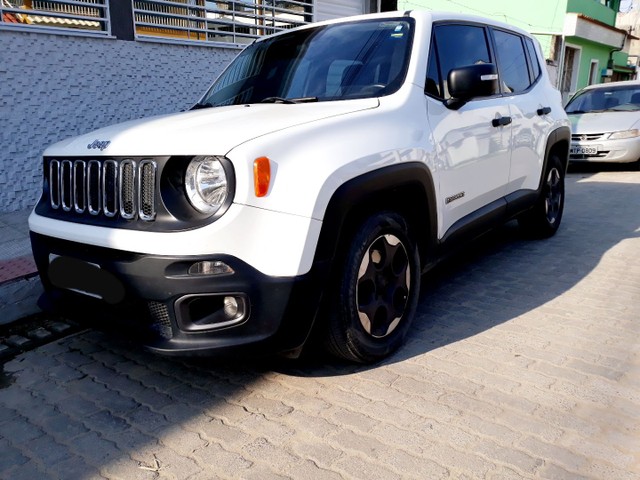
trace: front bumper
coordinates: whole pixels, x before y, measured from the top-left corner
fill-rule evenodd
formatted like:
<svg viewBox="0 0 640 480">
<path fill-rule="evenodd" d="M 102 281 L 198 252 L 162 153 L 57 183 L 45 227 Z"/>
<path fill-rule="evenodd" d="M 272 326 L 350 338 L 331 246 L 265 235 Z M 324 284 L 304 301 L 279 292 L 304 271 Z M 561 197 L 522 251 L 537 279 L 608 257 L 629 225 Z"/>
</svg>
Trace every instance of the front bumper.
<svg viewBox="0 0 640 480">
<path fill-rule="evenodd" d="M 640 160 L 640 136 L 635 138 L 621 139 L 616 140 L 602 139 L 591 141 L 572 141 L 570 151 L 569 161 L 573 162 L 593 162 L 616 163 L 630 163 Z M 575 149 L 583 148 L 588 153 L 574 153 Z"/>
<path fill-rule="evenodd" d="M 226 255 L 178 257 L 138 254 L 72 242 L 30 232 L 34 256 L 45 291 L 40 300 L 41 307 L 70 317 L 101 329 L 113 331 L 142 343 L 151 350 L 165 354 L 194 354 L 207 355 L 241 350 L 245 346 L 253 353 L 259 353 L 296 350 L 303 345 L 311 329 L 321 298 L 321 291 L 315 278 L 317 270 L 301 276 L 283 278 L 266 276 L 239 259 Z M 190 275 L 189 266 L 201 261 L 220 261 L 231 267 L 234 273 L 218 275 Z M 239 313 L 234 317 L 225 316 L 224 298 L 238 298 L 240 305 Z"/>
</svg>

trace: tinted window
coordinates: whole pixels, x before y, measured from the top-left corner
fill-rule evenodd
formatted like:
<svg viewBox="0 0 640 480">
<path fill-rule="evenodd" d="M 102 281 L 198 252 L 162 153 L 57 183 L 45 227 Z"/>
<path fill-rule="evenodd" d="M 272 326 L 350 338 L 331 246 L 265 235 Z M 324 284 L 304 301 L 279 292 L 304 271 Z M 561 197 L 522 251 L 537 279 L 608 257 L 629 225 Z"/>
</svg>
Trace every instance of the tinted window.
<svg viewBox="0 0 640 480">
<path fill-rule="evenodd" d="M 532 67 L 533 71 L 533 75 L 534 81 L 539 77 L 541 73 L 541 69 L 535 47 L 533 42 L 530 38 L 526 38 L 525 41 L 531 62 Z"/>
<path fill-rule="evenodd" d="M 457 25 L 441 25 L 436 27 L 435 32 L 435 39 L 438 55 L 444 88 L 444 98 L 449 98 L 447 82 L 448 73 L 454 68 L 471 65 L 479 63 L 490 63 L 490 56 L 484 28 L 475 26 Z"/>
<path fill-rule="evenodd" d="M 520 36 L 498 30 L 494 30 L 494 37 L 496 45 L 499 68 L 503 90 L 508 93 L 513 92 L 520 92 L 525 90 L 531 85 L 522 38 Z"/>
</svg>

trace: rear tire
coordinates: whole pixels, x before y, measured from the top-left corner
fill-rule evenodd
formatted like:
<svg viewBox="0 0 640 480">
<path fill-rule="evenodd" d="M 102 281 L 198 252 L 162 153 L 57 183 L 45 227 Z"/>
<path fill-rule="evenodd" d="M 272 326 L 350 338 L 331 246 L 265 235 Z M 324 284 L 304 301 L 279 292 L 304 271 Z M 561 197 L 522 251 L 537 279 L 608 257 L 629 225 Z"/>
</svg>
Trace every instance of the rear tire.
<svg viewBox="0 0 640 480">
<path fill-rule="evenodd" d="M 363 222 L 344 249 L 329 297 L 327 327 L 325 346 L 329 353 L 340 358 L 359 363 L 372 363 L 389 355 L 403 343 L 416 309 L 420 288 L 420 263 L 417 248 L 409 233 L 407 224 L 402 216 L 391 212 L 380 212 L 369 217 Z"/>
<path fill-rule="evenodd" d="M 519 217 L 518 220 L 520 226 L 527 233 L 532 236 L 540 238 L 545 238 L 553 236 L 559 228 L 562 218 L 564 206 L 565 187 L 564 183 L 565 177 L 565 170 L 558 156 L 552 153 L 549 160 L 544 176 L 541 194 L 533 208 Z"/>
</svg>

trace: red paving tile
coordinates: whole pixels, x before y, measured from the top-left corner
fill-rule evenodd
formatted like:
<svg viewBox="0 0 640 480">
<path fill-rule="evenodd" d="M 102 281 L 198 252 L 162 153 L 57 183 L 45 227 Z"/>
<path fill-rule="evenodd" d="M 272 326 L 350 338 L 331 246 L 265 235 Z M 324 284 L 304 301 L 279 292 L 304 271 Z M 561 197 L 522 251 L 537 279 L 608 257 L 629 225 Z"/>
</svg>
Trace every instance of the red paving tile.
<svg viewBox="0 0 640 480">
<path fill-rule="evenodd" d="M 0 260 L 0 284 L 12 280 L 38 272 L 32 256 L 30 255 L 25 256 L 7 260 Z"/>
</svg>

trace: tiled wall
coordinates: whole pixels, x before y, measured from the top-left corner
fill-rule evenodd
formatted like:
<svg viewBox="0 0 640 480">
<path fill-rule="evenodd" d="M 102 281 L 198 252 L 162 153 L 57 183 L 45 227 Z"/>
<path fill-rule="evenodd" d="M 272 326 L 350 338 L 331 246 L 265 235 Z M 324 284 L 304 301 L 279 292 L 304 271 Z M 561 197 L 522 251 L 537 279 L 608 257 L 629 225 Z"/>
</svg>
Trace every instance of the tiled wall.
<svg viewBox="0 0 640 480">
<path fill-rule="evenodd" d="M 141 117 L 172 112 L 187 108 L 194 103 L 238 51 L 233 49 L 123 41 L 110 39 L 1 30 L 0 38 L 0 213 L 33 207 L 41 191 L 41 154 L 46 146 L 59 140 L 87 132 L 106 125 Z"/>
</svg>

